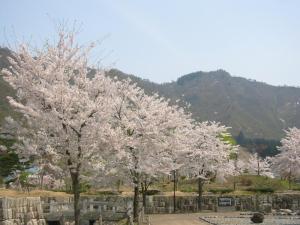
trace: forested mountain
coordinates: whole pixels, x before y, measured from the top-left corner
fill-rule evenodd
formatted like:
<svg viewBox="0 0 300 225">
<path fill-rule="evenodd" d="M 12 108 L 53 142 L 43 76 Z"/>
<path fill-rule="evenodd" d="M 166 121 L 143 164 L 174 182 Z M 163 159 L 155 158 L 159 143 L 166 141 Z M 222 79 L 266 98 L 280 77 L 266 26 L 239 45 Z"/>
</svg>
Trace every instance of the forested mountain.
<svg viewBox="0 0 300 225">
<path fill-rule="evenodd" d="M 7 116 L 12 114 L 15 115 L 15 114 L 8 103 L 6 99 L 6 96 L 13 96 L 14 94 L 14 92 L 12 88 L 3 80 L 2 76 L 0 76 L 0 124 L 3 120 L 3 118 Z M 9 49 L 5 48 L 0 48 L 0 69 L 9 67 L 9 62 L 7 58 L 9 55 L 10 57 L 10 53 Z"/>
<path fill-rule="evenodd" d="M 241 130 L 246 137 L 272 139 L 280 139 L 283 135 L 283 129 L 292 126 L 300 127 L 300 88 L 292 87 L 279 87 L 239 77 L 234 77 L 225 71 L 220 70 L 209 72 L 196 72 L 182 76 L 177 81 L 161 84 L 154 83 L 144 79 L 131 75 L 126 74 L 118 70 L 114 69 L 108 72 L 108 76 L 123 78 L 129 77 L 149 93 L 157 92 L 161 95 L 171 99 L 174 103 L 179 98 L 181 104 L 189 103 L 191 112 L 197 120 L 210 120 L 219 121 L 232 128 L 232 133 L 237 136 Z M 10 115 L 12 111 L 7 102 L 5 96 L 14 94 L 12 90 L 0 76 L 0 121 L 2 121 L 4 116 Z M 0 68 L 7 67 L 9 64 L 6 58 L 10 53 L 8 49 L 4 48 L 0 48 Z"/>
<path fill-rule="evenodd" d="M 156 92 L 174 101 L 180 99 L 181 104 L 190 103 L 190 109 L 197 120 L 209 120 L 220 121 L 226 125 L 232 127 L 232 131 L 233 135 L 238 135 L 242 130 L 246 137 L 272 139 L 280 139 L 283 135 L 283 129 L 292 126 L 300 127 L 300 88 L 283 86 L 283 87 L 274 86 L 239 77 L 234 77 L 224 70 L 220 70 L 209 72 L 197 72 L 185 75 L 181 77 L 176 81 L 162 84 L 158 84 L 129 75 L 123 73 L 117 70 L 111 70 L 109 75 L 121 77 L 130 77 L 149 93 Z"/>
</svg>

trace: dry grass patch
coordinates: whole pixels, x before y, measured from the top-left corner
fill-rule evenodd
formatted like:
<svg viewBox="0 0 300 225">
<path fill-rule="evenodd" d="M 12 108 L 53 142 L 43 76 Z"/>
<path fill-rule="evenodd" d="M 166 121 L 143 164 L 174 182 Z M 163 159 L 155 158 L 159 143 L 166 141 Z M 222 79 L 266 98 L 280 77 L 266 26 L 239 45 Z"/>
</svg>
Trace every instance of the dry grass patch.
<svg viewBox="0 0 300 225">
<path fill-rule="evenodd" d="M 64 192 L 56 192 L 44 190 L 34 190 L 27 192 L 28 191 L 24 192 L 10 189 L 1 189 L 0 187 L 0 197 L 67 197 L 72 196 Z"/>
</svg>

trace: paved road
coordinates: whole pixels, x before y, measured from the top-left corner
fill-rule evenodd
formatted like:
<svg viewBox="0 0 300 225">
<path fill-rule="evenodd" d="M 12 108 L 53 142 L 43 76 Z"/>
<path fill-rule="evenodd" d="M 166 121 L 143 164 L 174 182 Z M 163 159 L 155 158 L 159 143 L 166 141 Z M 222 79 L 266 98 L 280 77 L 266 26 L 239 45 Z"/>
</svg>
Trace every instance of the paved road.
<svg viewBox="0 0 300 225">
<path fill-rule="evenodd" d="M 160 214 L 150 215 L 150 225 L 207 225 L 209 224 L 199 220 L 199 218 L 200 214 L 196 213 L 192 213 L 194 214 Z"/>
</svg>

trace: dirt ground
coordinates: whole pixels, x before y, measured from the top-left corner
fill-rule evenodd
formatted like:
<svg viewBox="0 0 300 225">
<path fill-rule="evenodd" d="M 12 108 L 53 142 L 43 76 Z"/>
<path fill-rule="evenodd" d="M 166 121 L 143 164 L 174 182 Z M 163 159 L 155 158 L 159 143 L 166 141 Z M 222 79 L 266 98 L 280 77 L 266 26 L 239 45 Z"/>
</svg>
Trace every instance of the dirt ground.
<svg viewBox="0 0 300 225">
<path fill-rule="evenodd" d="M 37 197 L 41 196 L 46 197 L 44 196 L 51 197 L 67 197 L 72 196 L 72 194 L 68 194 L 64 192 L 58 192 L 43 190 L 31 190 L 30 192 L 24 191 L 19 191 L 11 189 L 0 188 L 0 197 Z M 124 196 L 128 197 L 129 196 L 133 196 L 133 192 L 128 189 L 129 190 L 123 191 L 121 195 Z M 193 194 L 177 191 L 175 196 L 190 196 Z M 90 191 L 89 193 L 83 193 L 80 195 L 84 196 L 89 195 L 87 196 L 93 195 L 97 195 L 97 191 Z M 172 196 L 174 192 L 164 192 L 160 194 L 162 195 L 167 196 Z M 112 191 L 109 189 L 100 189 L 98 191 Z"/>
</svg>

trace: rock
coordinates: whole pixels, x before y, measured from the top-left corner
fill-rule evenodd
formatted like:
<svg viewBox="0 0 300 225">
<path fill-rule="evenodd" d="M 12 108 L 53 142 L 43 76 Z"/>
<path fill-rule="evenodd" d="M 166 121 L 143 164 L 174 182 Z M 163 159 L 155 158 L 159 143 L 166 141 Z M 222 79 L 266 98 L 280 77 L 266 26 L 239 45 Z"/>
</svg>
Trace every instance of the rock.
<svg viewBox="0 0 300 225">
<path fill-rule="evenodd" d="M 73 222 L 65 222 L 64 225 L 74 225 L 75 224 L 74 220 Z"/>
<path fill-rule="evenodd" d="M 293 211 L 289 209 L 280 209 L 280 212 L 284 214 L 285 215 L 292 215 Z"/>
<path fill-rule="evenodd" d="M 272 205 L 268 203 L 266 203 L 262 205 L 261 209 L 264 214 L 267 214 L 272 212 Z"/>
<path fill-rule="evenodd" d="M 264 214 L 260 213 L 256 213 L 258 212 L 254 213 L 252 217 L 251 216 L 251 221 L 254 223 L 262 223 L 264 219 Z"/>
</svg>

